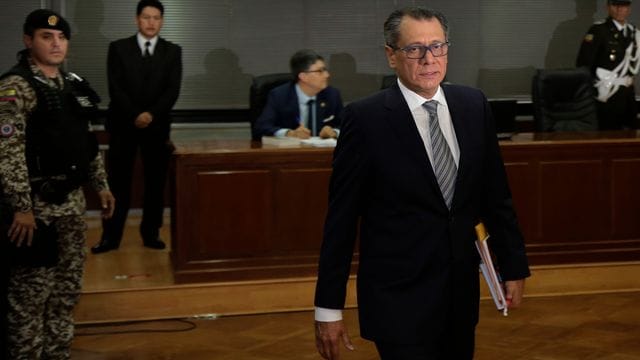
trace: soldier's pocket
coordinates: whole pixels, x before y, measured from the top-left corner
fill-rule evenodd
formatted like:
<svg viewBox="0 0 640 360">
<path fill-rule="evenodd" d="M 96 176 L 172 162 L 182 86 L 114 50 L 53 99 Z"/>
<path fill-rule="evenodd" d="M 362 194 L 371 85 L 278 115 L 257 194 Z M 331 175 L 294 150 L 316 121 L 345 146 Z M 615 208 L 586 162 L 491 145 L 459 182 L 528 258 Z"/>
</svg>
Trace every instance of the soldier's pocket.
<svg viewBox="0 0 640 360">
<path fill-rule="evenodd" d="M 19 248 L 14 243 L 10 243 L 8 247 L 9 262 L 11 267 L 51 267 L 56 265 L 58 261 L 58 234 L 54 223 L 47 225 L 39 219 L 36 218 L 36 222 L 37 228 L 34 234 L 31 246 L 27 246 L 23 243 Z"/>
</svg>

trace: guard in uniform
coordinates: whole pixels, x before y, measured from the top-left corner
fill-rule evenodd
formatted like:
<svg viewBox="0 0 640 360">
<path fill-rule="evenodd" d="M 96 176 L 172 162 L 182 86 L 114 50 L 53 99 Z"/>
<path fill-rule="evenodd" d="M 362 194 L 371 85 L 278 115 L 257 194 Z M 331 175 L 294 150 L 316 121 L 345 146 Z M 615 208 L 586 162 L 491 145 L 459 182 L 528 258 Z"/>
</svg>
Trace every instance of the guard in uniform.
<svg viewBox="0 0 640 360">
<path fill-rule="evenodd" d="M 584 38 L 575 64 L 579 67 L 588 67 L 594 77 L 594 85 L 597 90 L 597 108 L 600 130 L 613 130 L 629 128 L 637 129 L 637 112 L 635 100 L 634 77 L 638 71 L 640 53 L 639 49 L 640 33 L 636 28 L 626 20 L 630 13 L 631 0 L 607 0 L 607 7 L 609 15 L 605 21 L 597 23 L 591 26 Z"/>
<path fill-rule="evenodd" d="M 85 80 L 72 73 L 66 73 L 59 69 L 66 55 L 70 36 L 70 25 L 58 14 L 45 8 L 30 12 L 25 21 L 23 38 L 26 48 L 18 53 L 18 64 L 0 77 L 0 218 L 2 225 L 1 237 L 11 254 L 7 296 L 8 300 L 7 333 L 8 352 L 11 359 L 69 359 L 73 333 L 73 310 L 80 294 L 85 253 L 86 227 L 83 216 L 86 209 L 82 185 L 87 183 L 98 192 L 103 210 L 103 217 L 111 217 L 115 201 L 108 187 L 102 158 L 97 149 L 97 142 L 89 127 L 90 116 L 95 115 L 99 98 Z"/>
</svg>

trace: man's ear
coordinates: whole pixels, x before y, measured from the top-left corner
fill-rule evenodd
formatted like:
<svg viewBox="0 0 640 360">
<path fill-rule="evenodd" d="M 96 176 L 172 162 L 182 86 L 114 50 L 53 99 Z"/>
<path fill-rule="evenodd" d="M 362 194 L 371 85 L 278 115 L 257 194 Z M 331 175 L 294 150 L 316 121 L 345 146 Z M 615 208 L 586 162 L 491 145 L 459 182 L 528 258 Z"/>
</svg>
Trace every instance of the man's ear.
<svg viewBox="0 0 640 360">
<path fill-rule="evenodd" d="M 25 34 L 23 34 L 23 42 L 25 46 L 27 49 L 31 49 L 33 41 L 33 37 L 29 35 Z"/>
<path fill-rule="evenodd" d="M 389 67 L 393 69 L 397 68 L 396 67 L 396 51 L 389 46 L 387 45 L 385 45 L 385 53 L 387 57 Z"/>
</svg>

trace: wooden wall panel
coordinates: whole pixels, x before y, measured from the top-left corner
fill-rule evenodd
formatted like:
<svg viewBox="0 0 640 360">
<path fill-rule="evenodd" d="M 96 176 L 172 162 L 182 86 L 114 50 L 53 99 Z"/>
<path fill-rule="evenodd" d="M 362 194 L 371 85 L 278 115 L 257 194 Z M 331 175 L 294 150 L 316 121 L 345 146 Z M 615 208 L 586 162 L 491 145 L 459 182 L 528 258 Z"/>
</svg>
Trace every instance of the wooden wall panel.
<svg viewBox="0 0 640 360">
<path fill-rule="evenodd" d="M 522 230 L 525 241 L 534 241 L 540 236 L 538 227 L 535 225 L 539 223 L 539 197 L 531 194 L 539 194 L 539 180 L 536 173 L 536 165 L 531 162 L 506 162 L 505 165 L 514 203 L 514 207 Z"/>
<path fill-rule="evenodd" d="M 276 199 L 286 199 L 286 201 L 274 201 L 275 208 L 276 230 L 273 244 L 275 249 L 286 251 L 304 251 L 317 253 L 322 239 L 324 220 L 328 204 L 328 189 L 331 170 L 326 168 L 322 169 L 315 168 L 313 169 L 284 169 L 277 172 Z"/>
<path fill-rule="evenodd" d="M 640 158 L 634 158 L 630 159 L 617 159 L 612 162 L 610 176 L 611 180 L 611 184 L 610 188 L 612 201 L 611 206 L 611 220 L 613 224 L 611 236 L 614 239 L 619 239 L 640 238 Z"/>
<path fill-rule="evenodd" d="M 273 190 L 271 172 L 264 170 L 253 171 L 204 171 L 197 174 L 197 186 L 192 190 L 196 195 L 195 199 L 196 209 L 200 210 L 194 214 L 194 226 L 197 235 L 193 240 L 189 261 L 206 260 L 221 258 L 237 258 L 250 257 L 257 252 L 266 252 L 272 247 L 268 240 L 271 236 Z"/>
<path fill-rule="evenodd" d="M 606 186 L 604 176 L 603 162 L 598 160 L 590 161 L 549 161 L 541 162 L 539 166 L 540 188 L 540 237 L 538 241 L 542 243 L 575 242 L 589 241 L 603 238 L 608 220 L 609 205 L 605 200 L 605 194 Z"/>
</svg>

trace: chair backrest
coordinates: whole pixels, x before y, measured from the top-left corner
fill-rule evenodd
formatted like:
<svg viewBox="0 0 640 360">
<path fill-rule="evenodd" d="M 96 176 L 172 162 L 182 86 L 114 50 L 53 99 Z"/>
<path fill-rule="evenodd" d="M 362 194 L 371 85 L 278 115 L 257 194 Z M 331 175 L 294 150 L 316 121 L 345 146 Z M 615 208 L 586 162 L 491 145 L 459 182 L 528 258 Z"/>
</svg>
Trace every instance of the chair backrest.
<svg viewBox="0 0 640 360">
<path fill-rule="evenodd" d="M 579 68 L 575 69 L 538 69 L 532 80 L 532 96 L 534 115 L 534 127 L 536 131 L 550 132 L 555 131 L 581 131 L 597 129 L 597 116 L 595 98 L 595 90 L 590 72 L 587 68 Z"/>
<path fill-rule="evenodd" d="M 252 134 L 255 122 L 262 112 L 266 104 L 269 92 L 276 87 L 292 80 L 292 76 L 291 73 L 275 73 L 273 74 L 267 74 L 253 77 L 252 84 L 249 93 L 249 118 Z"/>
<path fill-rule="evenodd" d="M 516 126 L 515 119 L 517 112 L 517 101 L 514 99 L 490 99 L 489 103 L 495 121 L 496 131 L 499 134 L 516 132 Z"/>
</svg>

